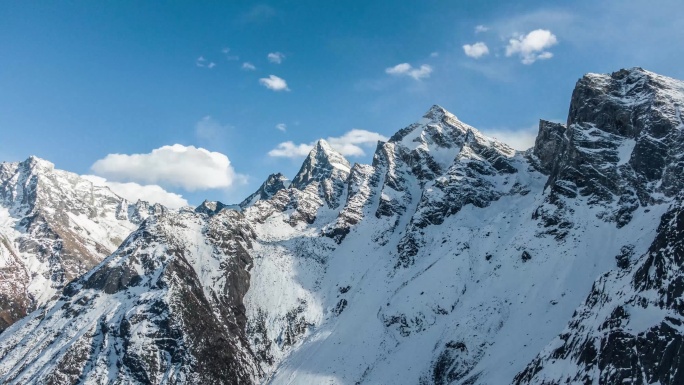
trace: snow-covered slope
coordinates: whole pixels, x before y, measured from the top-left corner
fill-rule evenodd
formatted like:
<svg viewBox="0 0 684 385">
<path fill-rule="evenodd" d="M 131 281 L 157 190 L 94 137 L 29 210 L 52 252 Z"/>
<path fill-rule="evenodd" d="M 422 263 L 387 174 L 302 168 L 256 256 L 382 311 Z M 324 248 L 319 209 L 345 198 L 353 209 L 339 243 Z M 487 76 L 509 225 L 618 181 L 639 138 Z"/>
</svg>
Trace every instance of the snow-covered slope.
<svg viewBox="0 0 684 385">
<path fill-rule="evenodd" d="M 216 202 L 204 202 L 197 210 L 169 213 L 147 220 L 110 258 L 64 290 L 62 295 L 0 335 L 0 378 L 7 382 L 100 383 L 198 383 L 339 384 L 476 384 L 647 383 L 677 384 L 684 369 L 682 342 L 682 198 L 684 155 L 680 107 L 684 101 L 684 83 L 636 68 L 607 75 L 588 74 L 579 80 L 573 95 L 567 125 L 541 121 L 535 147 L 521 153 L 465 124 L 439 106 L 433 106 L 421 119 L 378 145 L 371 165 L 352 164 L 323 141 L 317 143 L 291 184 L 274 174 L 236 210 Z"/>
<path fill-rule="evenodd" d="M 684 276 L 682 269 L 684 256 L 684 195 L 680 195 L 662 217 L 655 238 L 647 251 L 634 262 L 605 274 L 595 282 L 585 302 L 577 309 L 567 327 L 545 347 L 543 351 L 515 378 L 515 384 L 599 383 L 604 384 L 684 384 Z M 626 248 L 622 252 L 630 254 L 634 251 Z"/>
<path fill-rule="evenodd" d="M 682 156 L 677 109 L 683 94 L 682 83 L 637 68 L 608 75 L 587 75 L 578 82 L 567 126 L 540 121 L 540 136 L 534 148 L 523 154 L 478 132 L 438 106 L 431 108 L 422 120 L 398 132 L 386 143 L 379 143 L 372 166 L 353 165 L 343 193 L 347 201 L 333 220 L 323 207 L 311 224 L 290 230 L 281 226 L 297 213 L 288 209 L 270 211 L 267 219 L 253 208 L 246 210 L 246 217 L 258 217 L 255 226 L 259 242 L 251 287 L 245 299 L 253 345 L 266 360 L 267 383 L 364 383 L 485 384 L 510 383 L 565 326 L 598 277 L 646 252 L 655 237 L 657 225 L 679 187 L 669 187 Z M 639 150 L 652 141 L 656 134 L 667 145 L 661 162 L 654 151 Z M 629 131 L 614 132 L 615 118 L 631 115 Z"/>
<path fill-rule="evenodd" d="M 45 303 L 71 280 L 85 273 L 114 251 L 127 236 L 148 216 L 165 211 L 164 207 L 157 205 L 151 206 L 144 202 L 130 203 L 114 194 L 106 188 L 94 186 L 91 182 L 75 174 L 55 169 L 53 163 L 34 157 L 19 163 L 0 163 L 0 270 L 3 276 L 0 286 L 0 331 L 35 308 Z"/>
</svg>

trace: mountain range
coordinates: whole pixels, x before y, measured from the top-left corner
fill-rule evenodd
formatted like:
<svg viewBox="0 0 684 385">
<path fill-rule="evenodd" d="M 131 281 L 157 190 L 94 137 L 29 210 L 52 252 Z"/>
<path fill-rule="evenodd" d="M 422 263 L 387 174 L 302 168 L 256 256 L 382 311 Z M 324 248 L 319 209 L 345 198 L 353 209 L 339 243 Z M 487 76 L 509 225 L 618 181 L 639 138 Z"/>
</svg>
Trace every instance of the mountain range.
<svg viewBox="0 0 684 385">
<path fill-rule="evenodd" d="M 684 103 L 684 83 L 637 67 L 608 74 L 588 74 L 579 79 L 573 92 L 566 124 L 541 120 L 534 147 L 522 152 L 471 127 L 440 106 L 433 106 L 417 121 L 377 145 L 372 164 L 352 164 L 323 140 L 318 141 L 291 182 L 281 174 L 270 175 L 261 187 L 237 206 L 207 201 L 197 207 L 174 210 L 144 202 L 129 202 L 75 174 L 57 170 L 49 162 L 33 157 L 23 162 L 0 164 L 0 382 L 8 384 L 577 384 L 680 384 L 684 382 L 684 129 L 680 108 Z"/>
</svg>

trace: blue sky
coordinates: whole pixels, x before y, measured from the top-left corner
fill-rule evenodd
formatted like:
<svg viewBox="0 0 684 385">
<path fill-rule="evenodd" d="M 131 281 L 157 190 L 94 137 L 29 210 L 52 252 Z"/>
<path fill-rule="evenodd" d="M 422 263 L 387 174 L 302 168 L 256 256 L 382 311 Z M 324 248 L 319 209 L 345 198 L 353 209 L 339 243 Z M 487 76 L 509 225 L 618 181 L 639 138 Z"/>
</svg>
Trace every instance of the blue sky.
<svg viewBox="0 0 684 385">
<path fill-rule="evenodd" d="M 162 5 L 135 1 L 0 2 L 0 160 L 15 161 L 34 155 L 53 161 L 59 169 L 103 177 L 92 179 L 132 196 L 137 194 L 170 202 L 200 203 L 205 198 L 231 203 L 246 197 L 273 171 L 294 177 L 309 144 L 320 138 L 329 138 L 355 162 L 369 163 L 376 141 L 419 119 L 432 104 L 440 104 L 469 124 L 522 148 L 534 138 L 538 118 L 565 121 L 574 82 L 586 72 L 608 72 L 635 66 L 684 80 L 684 28 L 677 1 L 368 1 L 176 2 Z"/>
</svg>

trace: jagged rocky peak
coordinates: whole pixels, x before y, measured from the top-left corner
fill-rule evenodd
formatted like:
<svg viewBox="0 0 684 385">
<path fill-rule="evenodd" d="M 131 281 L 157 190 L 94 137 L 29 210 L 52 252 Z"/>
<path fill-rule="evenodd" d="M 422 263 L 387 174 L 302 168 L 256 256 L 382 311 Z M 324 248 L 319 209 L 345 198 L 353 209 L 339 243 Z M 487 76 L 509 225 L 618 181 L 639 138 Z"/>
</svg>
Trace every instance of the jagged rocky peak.
<svg viewBox="0 0 684 385">
<path fill-rule="evenodd" d="M 552 187 L 552 201 L 561 196 L 572 198 L 579 196 L 588 197 L 590 203 L 602 205 L 607 209 L 601 216 L 622 226 L 630 221 L 636 209 L 669 199 L 684 188 L 684 180 L 680 177 L 684 168 L 684 138 L 680 107 L 684 102 L 684 82 L 652 73 L 638 67 L 607 74 L 587 74 L 578 81 L 572 95 L 567 128 L 560 144 L 556 146 L 561 148 L 547 184 Z"/>
<path fill-rule="evenodd" d="M 344 184 L 348 177 L 351 169 L 349 161 L 342 155 L 331 147 L 325 140 L 321 139 L 316 144 L 305 160 L 300 170 L 293 180 L 291 186 L 296 189 L 303 190 L 316 181 L 318 184 L 318 193 L 327 203 L 329 207 L 337 207 L 339 203 L 339 198 L 344 188 Z"/>
<path fill-rule="evenodd" d="M 684 82 L 663 76 L 636 67 L 629 69 L 625 69 L 609 74 L 587 74 L 579 80 L 573 92 L 568 119 L 568 125 L 593 123 L 599 130 L 633 139 L 639 138 L 642 134 L 651 135 L 657 139 L 667 135 L 672 129 L 681 125 L 680 107 L 684 102 Z"/>
<path fill-rule="evenodd" d="M 257 190 L 240 203 L 240 207 L 244 209 L 251 206 L 259 200 L 267 200 L 274 196 L 277 192 L 287 188 L 290 186 L 290 180 L 280 173 L 275 173 L 268 176 L 267 178 Z"/>
<path fill-rule="evenodd" d="M 421 120 L 399 131 L 392 136 L 389 141 L 401 144 L 410 149 L 434 145 L 435 146 L 449 148 L 454 147 L 457 143 L 463 141 L 458 139 L 463 137 L 469 130 L 476 130 L 462 122 L 454 115 L 439 105 L 433 105 L 423 116 Z"/>
<path fill-rule="evenodd" d="M 440 106 L 434 105 L 426 112 L 421 120 L 399 131 L 390 138 L 389 142 L 399 145 L 407 149 L 409 154 L 404 161 L 412 165 L 413 173 L 423 180 L 431 180 L 445 172 L 453 165 L 459 155 L 462 158 L 482 157 L 489 158 L 498 163 L 506 162 L 502 159 L 513 157 L 516 153 L 514 149 L 502 142 L 484 135 L 475 128 L 460 121 L 457 117 Z"/>
<path fill-rule="evenodd" d="M 560 123 L 556 123 L 544 120 L 539 120 L 539 131 L 535 140 L 535 144 L 532 150 L 538 161 L 538 168 L 543 172 L 547 174 L 551 173 L 554 164 L 558 156 L 562 152 L 565 141 L 564 137 L 566 129 L 565 125 Z"/>
<path fill-rule="evenodd" d="M 348 160 L 342 155 L 331 147 L 327 141 L 320 139 L 311 151 L 305 160 L 300 170 L 293 180 L 292 187 L 302 190 L 313 181 L 321 181 L 327 179 L 340 179 L 345 180 L 349 174 L 351 166 Z"/>
</svg>

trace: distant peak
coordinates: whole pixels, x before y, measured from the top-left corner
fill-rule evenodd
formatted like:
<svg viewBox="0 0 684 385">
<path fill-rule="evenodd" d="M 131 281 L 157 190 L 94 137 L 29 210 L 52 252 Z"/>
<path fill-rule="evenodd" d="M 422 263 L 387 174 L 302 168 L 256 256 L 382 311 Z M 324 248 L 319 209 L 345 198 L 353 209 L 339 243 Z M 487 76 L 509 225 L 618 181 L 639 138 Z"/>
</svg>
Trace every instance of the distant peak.
<svg viewBox="0 0 684 385">
<path fill-rule="evenodd" d="M 322 139 L 319 139 L 316 143 L 314 147 L 315 150 L 327 152 L 335 152 L 335 151 L 326 140 Z"/>
<path fill-rule="evenodd" d="M 239 204 L 240 207 L 244 209 L 251 206 L 259 200 L 265 200 L 269 199 L 281 190 L 288 188 L 291 183 L 282 173 L 275 173 L 269 175 L 259 188 L 259 189 L 252 194 Z"/>
<path fill-rule="evenodd" d="M 214 201 L 204 200 L 199 206 L 195 208 L 195 212 L 199 213 L 203 213 L 211 216 L 216 214 L 228 206 L 219 201 Z"/>
<path fill-rule="evenodd" d="M 54 170 L 54 164 L 48 161 L 35 156 L 31 156 L 24 161 L 20 163 L 21 166 L 28 169 L 33 169 L 49 171 Z"/>
<path fill-rule="evenodd" d="M 344 165 L 346 169 L 350 168 L 350 164 L 343 155 L 334 149 L 327 141 L 323 139 L 319 139 L 314 147 L 310 152 L 307 158 L 311 159 L 315 159 L 319 162 L 323 161 L 324 162 L 332 163 L 333 165 L 338 164 Z"/>
<path fill-rule="evenodd" d="M 289 186 L 289 179 L 281 173 L 277 172 L 279 173 L 270 174 L 267 178 L 264 184 L 270 185 L 278 183 L 281 183 L 284 184 L 286 188 L 288 184 Z"/>
<path fill-rule="evenodd" d="M 320 139 L 311 151 L 305 160 L 300 170 L 292 182 L 292 186 L 301 190 L 312 181 L 326 179 L 333 177 L 345 180 L 351 169 L 351 165 L 347 159 L 340 153 L 331 147 L 327 141 Z"/>
<path fill-rule="evenodd" d="M 454 115 L 441 106 L 434 104 L 423 116 L 424 118 L 429 119 L 434 121 L 438 121 L 442 119 L 442 118 L 446 116 L 448 117 L 455 118 L 455 115 Z"/>
</svg>

